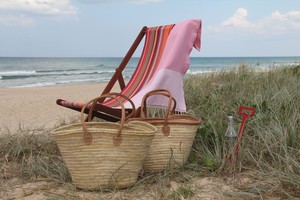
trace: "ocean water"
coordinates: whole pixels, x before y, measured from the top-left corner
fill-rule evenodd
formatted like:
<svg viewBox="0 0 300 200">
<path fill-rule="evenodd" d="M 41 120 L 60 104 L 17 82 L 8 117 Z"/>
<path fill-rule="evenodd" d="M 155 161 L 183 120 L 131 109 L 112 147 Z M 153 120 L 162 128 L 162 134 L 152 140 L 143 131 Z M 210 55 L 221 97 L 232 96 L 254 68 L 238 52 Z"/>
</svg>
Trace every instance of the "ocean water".
<svg viewBox="0 0 300 200">
<path fill-rule="evenodd" d="M 49 86 L 53 85 L 89 83 L 94 82 L 105 82 L 109 81 L 122 58 L 49 58 L 0 57 L 0 88 L 33 87 Z M 190 67 L 187 74 L 196 74 L 203 75 L 223 69 L 237 67 L 244 64 L 256 70 L 267 70 L 276 67 L 299 65 L 300 63 L 300 56 L 298 57 L 203 57 L 191 58 Z M 134 71 L 138 62 L 138 58 L 132 58 L 123 73 L 124 79 L 129 79 Z"/>
</svg>

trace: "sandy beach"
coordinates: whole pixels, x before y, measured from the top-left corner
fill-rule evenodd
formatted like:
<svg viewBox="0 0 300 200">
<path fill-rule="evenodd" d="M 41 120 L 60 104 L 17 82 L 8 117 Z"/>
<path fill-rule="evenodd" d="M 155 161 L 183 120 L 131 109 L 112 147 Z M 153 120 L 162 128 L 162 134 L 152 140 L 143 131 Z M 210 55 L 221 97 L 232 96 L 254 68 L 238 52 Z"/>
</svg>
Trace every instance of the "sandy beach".
<svg viewBox="0 0 300 200">
<path fill-rule="evenodd" d="M 56 99 L 60 98 L 62 99 L 79 102 L 86 102 L 100 94 L 106 85 L 105 83 L 95 83 L 93 84 L 67 85 L 43 87 L 21 88 L 0 88 L 0 109 L 1 113 L 0 118 L 0 126 L 3 128 L 8 128 L 12 131 L 16 130 L 20 125 L 25 128 L 33 129 L 38 128 L 53 128 L 58 123 L 64 119 L 68 120 L 73 118 L 79 116 L 79 112 L 56 105 Z"/>
</svg>

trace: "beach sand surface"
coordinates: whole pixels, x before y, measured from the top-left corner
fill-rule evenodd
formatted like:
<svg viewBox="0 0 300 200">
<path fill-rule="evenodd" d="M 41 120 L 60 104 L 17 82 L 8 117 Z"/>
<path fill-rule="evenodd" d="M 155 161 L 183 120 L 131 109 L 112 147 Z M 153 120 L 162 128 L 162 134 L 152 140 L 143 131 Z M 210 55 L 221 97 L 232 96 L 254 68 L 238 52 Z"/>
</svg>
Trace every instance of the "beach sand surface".
<svg viewBox="0 0 300 200">
<path fill-rule="evenodd" d="M 0 88 L 0 127 L 7 128 L 11 131 L 15 131 L 20 127 L 28 129 L 43 128 L 52 128 L 64 120 L 68 121 L 69 120 L 80 116 L 79 112 L 56 105 L 56 100 L 60 98 L 63 99 L 78 102 L 86 102 L 91 99 L 100 95 L 107 84 L 105 83 L 92 84 L 66 85 L 44 87 L 22 88 Z M 112 91 L 118 91 L 117 86 Z"/>
</svg>

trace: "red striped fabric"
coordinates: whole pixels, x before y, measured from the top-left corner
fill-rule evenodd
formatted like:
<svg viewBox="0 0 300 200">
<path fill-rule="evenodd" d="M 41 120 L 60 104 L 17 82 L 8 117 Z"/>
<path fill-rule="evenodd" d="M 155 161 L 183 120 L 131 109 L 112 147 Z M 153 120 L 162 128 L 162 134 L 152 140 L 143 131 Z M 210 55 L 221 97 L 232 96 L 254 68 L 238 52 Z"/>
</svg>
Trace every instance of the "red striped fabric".
<svg viewBox="0 0 300 200">
<path fill-rule="evenodd" d="M 85 104 L 83 103 L 78 102 L 80 103 L 77 102 L 70 102 L 63 100 L 61 102 L 60 100 L 60 105 L 62 105 L 66 107 L 79 108 L 83 108 Z"/>
<path fill-rule="evenodd" d="M 174 26 L 174 24 L 170 25 L 153 27 L 148 28 L 146 34 L 144 47 L 139 62 L 135 71 L 132 76 L 132 77 L 124 89 L 121 93 L 127 97 L 131 98 L 141 90 L 145 84 L 149 82 L 155 73 L 163 52 L 166 42 L 171 31 Z M 116 107 L 119 105 L 117 101 L 113 99 L 111 99 L 104 102 L 103 105 L 111 107 Z M 124 102 L 125 100 L 120 97 L 120 100 Z"/>
</svg>

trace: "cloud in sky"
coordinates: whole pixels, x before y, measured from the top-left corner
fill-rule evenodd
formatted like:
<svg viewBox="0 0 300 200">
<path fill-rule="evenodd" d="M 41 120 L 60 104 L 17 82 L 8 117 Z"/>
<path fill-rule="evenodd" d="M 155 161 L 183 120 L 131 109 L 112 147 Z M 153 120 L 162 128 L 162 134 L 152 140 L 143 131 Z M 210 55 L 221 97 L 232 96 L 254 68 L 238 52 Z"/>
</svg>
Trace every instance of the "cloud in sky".
<svg viewBox="0 0 300 200">
<path fill-rule="evenodd" d="M 22 25 L 28 25 L 33 24 L 33 19 L 29 16 L 34 15 L 39 15 L 55 17 L 68 16 L 73 15 L 77 13 L 77 8 L 71 5 L 69 0 L 0 0 L 0 12 L 2 13 L 0 16 L 0 24 L 11 25 L 15 24 Z"/>
<path fill-rule="evenodd" d="M 274 23 L 275 22 L 279 25 L 280 25 L 282 29 L 286 29 L 288 27 L 296 29 L 300 29 L 300 11 L 291 11 L 284 14 L 282 14 L 278 11 L 274 11 L 276 12 L 273 12 L 270 18 L 268 19 L 269 21 Z"/>
<path fill-rule="evenodd" d="M 106 3 L 122 2 L 125 2 L 139 4 L 153 3 L 165 1 L 163 0 L 76 0 L 77 2 L 86 3 L 99 3 L 97 4 Z"/>
<path fill-rule="evenodd" d="M 234 15 L 222 23 L 222 26 L 233 26 L 246 27 L 250 25 L 250 23 L 246 20 L 247 14 L 248 16 L 248 12 L 247 10 L 243 8 L 239 8 L 234 14 Z"/>
<path fill-rule="evenodd" d="M 251 21 L 247 20 L 248 13 L 247 9 L 243 8 L 239 8 L 233 15 L 227 19 L 217 26 L 213 26 L 209 27 L 209 30 L 216 31 L 245 31 L 255 33 L 269 33 L 271 32 L 277 34 L 283 33 L 287 31 L 294 30 L 300 30 L 300 11 L 290 11 L 286 13 L 282 13 L 278 11 L 274 11 L 271 15 L 261 19 L 255 21 Z"/>
<path fill-rule="evenodd" d="M 19 25 L 26 26 L 34 24 L 35 20 L 34 21 L 33 16 L 40 15 L 38 16 L 58 17 L 62 17 L 75 16 L 79 10 L 74 6 L 72 5 L 70 0 L 0 0 L 0 25 Z M 138 4 L 142 4 L 160 2 L 165 0 L 72 0 L 72 1 L 76 1 L 82 3 L 96 3 L 98 4 L 103 3 L 124 2 Z"/>
<path fill-rule="evenodd" d="M 26 16 L 22 15 L 18 15 L 4 14 L 0 14 L 0 26 L 1 24 L 4 25 L 15 25 L 28 26 L 34 24 L 33 20 L 30 18 Z"/>
<path fill-rule="evenodd" d="M 164 0 L 128 0 L 128 2 L 133 3 L 141 4 L 150 3 L 162 2 Z"/>
</svg>

